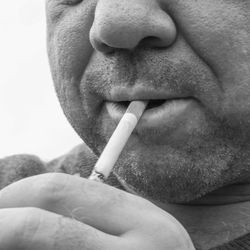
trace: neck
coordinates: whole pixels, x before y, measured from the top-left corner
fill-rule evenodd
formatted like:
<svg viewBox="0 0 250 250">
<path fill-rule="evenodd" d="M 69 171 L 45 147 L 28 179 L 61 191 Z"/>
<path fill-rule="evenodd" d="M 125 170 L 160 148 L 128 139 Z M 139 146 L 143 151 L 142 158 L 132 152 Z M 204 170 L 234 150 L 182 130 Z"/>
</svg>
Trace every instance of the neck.
<svg viewBox="0 0 250 250">
<path fill-rule="evenodd" d="M 189 205 L 224 205 L 233 204 L 250 201 L 250 185 L 249 183 L 246 183 L 242 184 L 236 184 L 224 187 L 214 191 L 196 200 L 189 202 Z"/>
<path fill-rule="evenodd" d="M 235 239 L 249 232 L 250 232 L 250 184 L 238 184 L 224 187 L 187 204 L 169 204 L 153 201 L 158 206 L 173 215 L 176 219 L 180 221 L 189 233 L 197 249 L 207 249 L 218 246 Z"/>
<path fill-rule="evenodd" d="M 162 203 L 158 201 L 150 200 L 156 205 L 172 215 L 184 226 L 190 235 L 197 250 L 198 249 L 209 249 L 229 242 L 237 238 L 250 232 L 250 184 L 247 183 L 243 184 L 236 184 L 221 188 L 187 204 L 178 204 Z M 132 188 L 128 186 L 125 182 L 120 179 L 119 181 L 127 191 L 135 194 Z"/>
</svg>

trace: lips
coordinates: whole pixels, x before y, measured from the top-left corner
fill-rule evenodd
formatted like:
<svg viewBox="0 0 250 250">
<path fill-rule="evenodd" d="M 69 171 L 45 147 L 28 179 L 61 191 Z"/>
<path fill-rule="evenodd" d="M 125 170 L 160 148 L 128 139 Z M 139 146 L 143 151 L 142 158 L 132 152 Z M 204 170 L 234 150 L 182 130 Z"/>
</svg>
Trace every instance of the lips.
<svg viewBox="0 0 250 250">
<path fill-rule="evenodd" d="M 188 116 L 188 112 L 192 112 L 192 105 L 197 102 L 194 98 L 183 93 L 178 95 L 174 93 L 166 93 L 154 90 L 149 90 L 144 88 L 142 89 L 138 88 L 128 89 L 123 88 L 117 89 L 113 89 L 111 92 L 111 96 L 110 100 L 106 100 L 105 107 L 111 119 L 118 123 L 121 118 L 125 112 L 130 102 L 134 100 L 145 100 L 149 101 L 148 105 L 137 126 L 137 130 L 144 129 L 160 129 L 169 127 L 173 128 L 177 128 L 179 125 L 184 123 Z"/>
<path fill-rule="evenodd" d="M 137 100 L 148 100 L 153 101 L 177 99 L 190 97 L 189 93 L 185 92 L 184 91 L 180 93 L 181 92 L 165 91 L 157 90 L 153 88 L 146 87 L 145 85 L 138 85 L 135 87 L 130 87 L 132 88 L 126 87 L 115 87 L 110 91 L 110 95 L 107 99 L 110 101 L 115 102 L 123 102 Z"/>
<path fill-rule="evenodd" d="M 178 118 L 179 119 L 182 114 L 184 115 L 190 104 L 195 101 L 191 98 L 186 98 L 184 99 L 176 99 L 166 100 L 161 104 L 157 107 L 155 102 L 149 102 L 149 107 L 146 109 L 139 122 L 138 127 L 147 127 L 151 128 L 156 127 L 160 127 L 162 124 L 167 126 L 168 122 L 172 122 Z M 121 118 L 125 112 L 127 107 L 123 102 L 106 102 L 105 106 L 111 118 L 118 122 Z"/>
</svg>

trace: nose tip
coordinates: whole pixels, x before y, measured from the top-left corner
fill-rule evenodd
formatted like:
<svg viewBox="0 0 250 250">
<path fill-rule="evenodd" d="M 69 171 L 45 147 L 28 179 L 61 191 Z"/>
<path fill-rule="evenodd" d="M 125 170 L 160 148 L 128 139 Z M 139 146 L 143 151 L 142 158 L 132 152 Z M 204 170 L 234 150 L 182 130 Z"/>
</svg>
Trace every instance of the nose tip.
<svg viewBox="0 0 250 250">
<path fill-rule="evenodd" d="M 141 0 L 133 0 L 133 4 L 130 0 L 120 0 L 112 5 L 112 0 L 100 0 L 96 7 L 95 18 L 90 31 L 90 41 L 93 47 L 98 51 L 105 53 L 109 53 L 116 49 L 123 49 L 132 50 L 141 45 L 156 48 L 169 47 L 175 40 L 177 31 L 174 23 L 171 17 L 157 5 L 147 4 Z M 105 5 L 102 1 L 106 1 Z"/>
</svg>

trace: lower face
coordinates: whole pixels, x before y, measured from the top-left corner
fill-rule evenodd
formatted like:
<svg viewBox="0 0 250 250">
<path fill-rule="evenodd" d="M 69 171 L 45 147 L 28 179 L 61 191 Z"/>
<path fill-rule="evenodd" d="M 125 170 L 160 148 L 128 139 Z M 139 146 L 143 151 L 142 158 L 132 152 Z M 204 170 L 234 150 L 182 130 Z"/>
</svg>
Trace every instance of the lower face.
<svg viewBox="0 0 250 250">
<path fill-rule="evenodd" d="M 132 53 L 118 48 L 111 56 L 93 49 L 88 36 L 94 20 L 95 8 L 99 1 L 86 0 L 73 6 L 51 1 L 47 2 L 48 30 L 48 51 L 54 82 L 59 99 L 66 116 L 76 131 L 98 156 L 101 153 L 130 101 L 136 96 L 143 99 L 148 95 L 153 96 L 147 109 L 129 140 L 114 169 L 115 174 L 136 192 L 148 198 L 165 202 L 183 203 L 196 199 L 218 188 L 235 183 L 246 182 L 250 175 L 249 167 L 250 105 L 250 1 L 210 1 L 202 0 L 164 1 L 160 8 L 167 9 L 178 27 L 176 41 L 169 47 L 161 50 L 145 46 L 135 48 Z M 152 100 L 158 97 L 159 101 Z"/>
</svg>

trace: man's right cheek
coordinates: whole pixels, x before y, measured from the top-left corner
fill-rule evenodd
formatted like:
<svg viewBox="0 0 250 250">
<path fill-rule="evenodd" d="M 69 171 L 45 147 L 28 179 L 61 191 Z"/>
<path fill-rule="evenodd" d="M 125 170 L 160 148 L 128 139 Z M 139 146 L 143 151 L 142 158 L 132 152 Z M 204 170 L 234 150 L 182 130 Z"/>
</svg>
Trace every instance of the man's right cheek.
<svg viewBox="0 0 250 250">
<path fill-rule="evenodd" d="M 56 67 L 60 78 L 66 79 L 71 81 L 72 79 L 76 79 L 80 80 L 82 77 L 85 69 L 90 59 L 93 50 L 87 39 L 80 33 L 77 30 L 66 32 L 62 30 L 57 32 L 56 36 L 52 37 L 48 44 L 49 48 L 49 56 L 53 65 L 50 66 Z"/>
<path fill-rule="evenodd" d="M 47 28 L 48 32 L 47 34 L 48 38 L 49 57 L 53 57 L 52 63 L 57 65 L 60 70 L 59 71 L 60 76 L 69 80 L 81 78 L 93 52 L 93 49 L 89 41 L 89 32 L 93 22 L 93 4 L 91 5 L 89 4 L 84 7 L 84 1 L 82 5 L 71 7 L 64 11 L 60 18 L 56 22 L 52 22 L 51 18 L 52 17 L 48 16 Z"/>
</svg>

